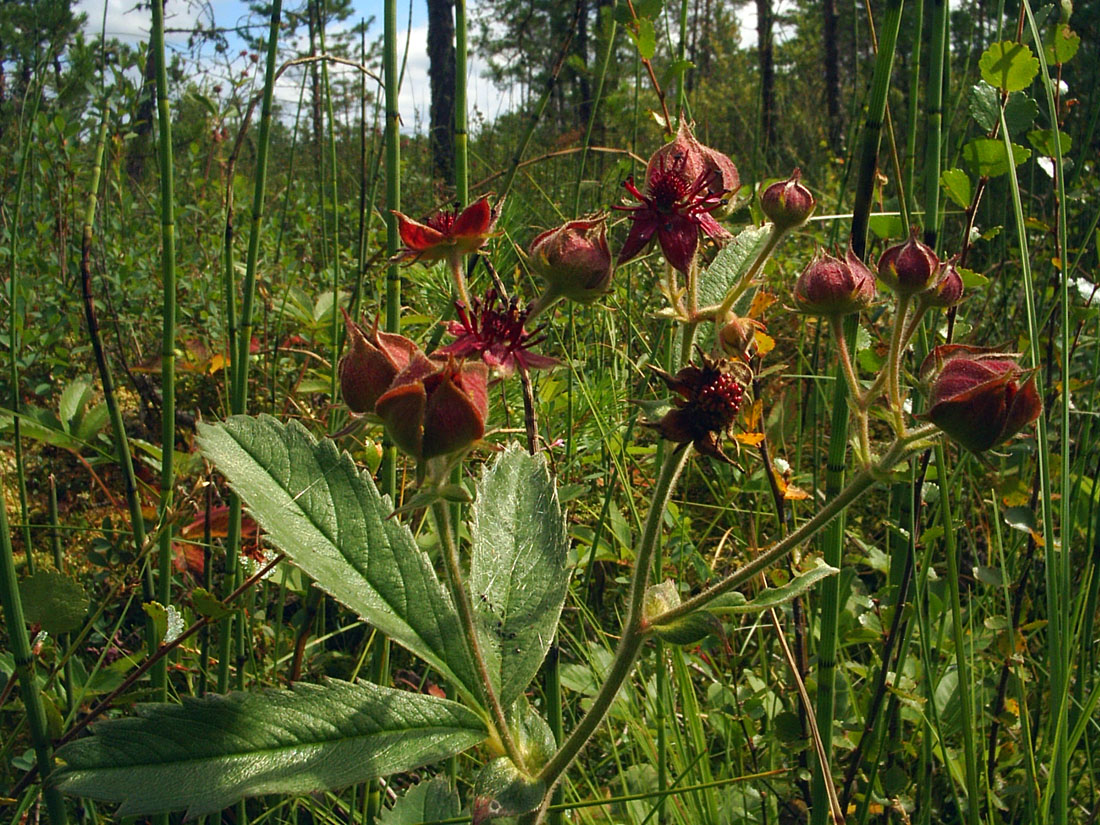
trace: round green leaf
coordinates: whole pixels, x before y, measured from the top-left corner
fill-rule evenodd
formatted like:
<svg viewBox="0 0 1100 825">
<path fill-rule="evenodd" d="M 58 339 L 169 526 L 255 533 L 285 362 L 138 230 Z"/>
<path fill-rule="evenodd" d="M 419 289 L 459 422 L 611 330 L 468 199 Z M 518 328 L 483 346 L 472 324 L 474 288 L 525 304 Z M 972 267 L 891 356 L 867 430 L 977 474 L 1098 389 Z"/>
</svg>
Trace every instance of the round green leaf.
<svg viewBox="0 0 1100 825">
<path fill-rule="evenodd" d="M 1005 41 L 991 45 L 980 58 L 979 65 L 983 79 L 991 85 L 1003 91 L 1018 91 L 1027 88 L 1038 73 L 1039 67 L 1038 58 L 1034 56 L 1028 46 L 1011 41 Z"/>
<path fill-rule="evenodd" d="M 19 584 L 26 621 L 30 624 L 37 624 L 49 634 L 55 635 L 75 630 L 82 625 L 88 606 L 89 600 L 83 588 L 76 580 L 56 571 L 42 569 Z"/>
<path fill-rule="evenodd" d="M 992 178 L 1006 173 L 1010 169 L 1008 159 L 1003 142 L 997 139 L 979 138 L 971 141 L 963 147 L 963 159 L 967 166 L 976 174 L 983 177 Z M 1012 148 L 1014 165 L 1018 165 L 1030 158 L 1031 152 L 1024 147 L 1013 144 Z"/>
<path fill-rule="evenodd" d="M 1030 131 L 1027 136 L 1029 142 L 1039 155 L 1047 157 L 1056 157 L 1055 146 L 1055 131 L 1048 129 Z M 1058 139 L 1062 156 L 1065 157 L 1069 152 L 1072 146 L 1072 138 L 1064 132 L 1058 132 Z"/>
<path fill-rule="evenodd" d="M 941 175 L 941 184 L 948 197 L 960 207 L 964 209 L 968 207 L 972 196 L 972 186 L 969 178 L 963 170 L 956 168 L 944 170 Z"/>
<path fill-rule="evenodd" d="M 1045 57 L 1049 65 L 1059 65 L 1069 62 L 1076 54 L 1080 45 L 1081 39 L 1067 24 L 1060 24 L 1050 33 L 1044 46 Z"/>
</svg>

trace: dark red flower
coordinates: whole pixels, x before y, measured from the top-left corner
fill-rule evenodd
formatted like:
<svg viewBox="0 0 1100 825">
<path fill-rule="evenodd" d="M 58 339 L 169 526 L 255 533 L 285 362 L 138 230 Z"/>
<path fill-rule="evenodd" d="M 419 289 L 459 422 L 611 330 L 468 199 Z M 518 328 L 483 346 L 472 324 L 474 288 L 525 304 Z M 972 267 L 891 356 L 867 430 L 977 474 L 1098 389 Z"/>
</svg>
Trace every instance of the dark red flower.
<svg viewBox="0 0 1100 825">
<path fill-rule="evenodd" d="M 487 197 L 483 197 L 460 212 L 457 208 L 441 210 L 428 218 L 422 223 L 409 218 L 401 212 L 392 211 L 398 221 L 401 238 L 405 246 L 398 254 L 398 260 L 432 262 L 471 253 L 481 248 L 492 234 L 500 211 L 500 201 L 495 208 L 490 208 Z"/>
<path fill-rule="evenodd" d="M 519 307 L 518 299 L 514 297 L 506 303 L 501 302 L 495 290 L 490 289 L 483 300 L 475 298 L 469 311 L 460 301 L 455 304 L 460 319 L 449 323 L 447 332 L 457 337 L 454 342 L 437 350 L 434 354 L 459 358 L 478 357 L 503 377 L 511 376 L 518 365 L 526 370 L 552 367 L 558 365 L 558 359 L 531 352 L 529 348 L 543 341 L 542 336 L 526 330 L 525 325 L 529 312 Z"/>
<path fill-rule="evenodd" d="M 691 443 L 698 452 L 728 463 L 732 463 L 722 450 L 721 440 L 730 430 L 742 405 L 747 384 L 751 378 L 749 368 L 744 363 L 723 358 L 713 360 L 702 354 L 702 366 L 688 365 L 673 375 L 656 368 L 652 368 L 666 384 L 682 397 L 675 400 L 675 407 L 663 416 L 655 426 L 664 438 L 684 445 Z"/>
<path fill-rule="evenodd" d="M 624 188 L 641 203 L 636 206 L 614 206 L 620 210 L 629 211 L 632 224 L 629 234 L 619 254 L 618 264 L 625 263 L 636 256 L 656 237 L 666 258 L 675 269 L 686 273 L 695 255 L 700 230 L 713 239 L 726 239 L 731 236 L 710 213 L 723 206 L 722 191 L 714 193 L 710 188 L 720 173 L 714 170 L 705 170 L 692 180 L 686 176 L 686 155 L 680 155 L 667 164 L 663 155 L 654 170 L 647 174 L 648 180 L 645 194 L 638 190 L 632 177 L 624 181 Z"/>
<path fill-rule="evenodd" d="M 974 452 L 982 452 L 1006 441 L 1036 419 L 1042 411 L 1042 403 L 1036 388 L 1033 374 L 1016 363 L 1016 355 L 967 345 L 944 345 L 935 348 L 926 358 L 920 369 L 921 380 L 930 381 L 930 407 L 925 417 L 957 442 Z"/>
</svg>

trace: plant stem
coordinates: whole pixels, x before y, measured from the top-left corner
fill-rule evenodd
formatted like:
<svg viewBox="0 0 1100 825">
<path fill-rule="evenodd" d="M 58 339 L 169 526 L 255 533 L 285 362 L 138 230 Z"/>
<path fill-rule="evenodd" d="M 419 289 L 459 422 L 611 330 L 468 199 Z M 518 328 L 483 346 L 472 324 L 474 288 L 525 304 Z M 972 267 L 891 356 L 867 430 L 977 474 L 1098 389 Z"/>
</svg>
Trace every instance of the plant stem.
<svg viewBox="0 0 1100 825">
<path fill-rule="evenodd" d="M 503 708 L 492 685 L 488 668 L 481 648 L 472 606 L 462 570 L 458 546 L 452 531 L 449 503 L 436 501 L 430 508 L 443 549 L 443 556 L 452 594 L 466 638 L 467 643 L 482 683 L 484 698 L 501 742 L 507 754 L 517 768 L 526 772 L 525 762 L 511 734 Z"/>
<path fill-rule="evenodd" d="M 787 232 L 773 224 L 768 238 L 760 253 L 735 286 L 727 295 L 719 307 L 714 317 L 719 323 L 723 321 L 739 298 L 746 292 L 763 266 Z"/>
<path fill-rule="evenodd" d="M 940 511 L 949 587 L 952 607 L 951 624 L 955 652 L 957 679 L 957 689 L 961 707 L 967 798 L 967 821 L 972 825 L 980 825 L 981 819 L 980 813 L 981 799 L 974 732 L 973 701 L 971 694 L 971 676 L 963 627 L 958 565 L 959 561 L 955 539 L 956 526 L 953 522 L 944 447 L 941 441 L 935 448 L 937 475 L 941 486 Z"/>
<path fill-rule="evenodd" d="M 31 737 L 51 825 L 65 825 L 67 819 L 65 807 L 60 792 L 47 781 L 52 770 L 53 758 L 45 712 L 35 673 L 35 663 L 26 626 L 15 567 L 3 485 L 0 483 L 0 600 L 3 606 L 10 646 L 30 729 Z"/>
<path fill-rule="evenodd" d="M 168 518 L 174 493 L 175 401 L 176 268 L 175 251 L 174 184 L 172 129 L 169 105 L 164 36 L 164 5 L 162 0 L 153 0 L 152 54 L 156 64 L 157 124 L 157 143 L 160 171 L 160 194 L 162 297 L 162 332 L 161 365 L 162 392 L 161 473 L 158 519 L 161 523 L 158 564 L 157 598 L 165 607 L 170 603 L 172 564 L 172 525 Z M 167 662 L 161 659 L 152 673 L 152 681 L 160 701 L 167 701 Z"/>
<path fill-rule="evenodd" d="M 555 784 L 583 748 L 604 718 L 623 683 L 629 675 L 646 634 L 643 628 L 643 603 L 661 524 L 677 480 L 691 452 L 690 446 L 667 452 L 653 492 L 652 504 L 648 514 L 632 573 L 627 616 L 622 635 L 610 668 L 601 687 L 590 708 L 552 758 L 543 768 L 537 778 L 551 786 Z"/>
<path fill-rule="evenodd" d="M 894 418 L 895 432 L 899 434 L 904 431 L 904 413 L 902 406 L 900 383 L 901 360 L 904 353 L 905 322 L 912 296 L 905 294 L 899 294 L 896 300 L 894 324 L 890 340 L 886 370 L 886 389 L 889 405 Z"/>
</svg>

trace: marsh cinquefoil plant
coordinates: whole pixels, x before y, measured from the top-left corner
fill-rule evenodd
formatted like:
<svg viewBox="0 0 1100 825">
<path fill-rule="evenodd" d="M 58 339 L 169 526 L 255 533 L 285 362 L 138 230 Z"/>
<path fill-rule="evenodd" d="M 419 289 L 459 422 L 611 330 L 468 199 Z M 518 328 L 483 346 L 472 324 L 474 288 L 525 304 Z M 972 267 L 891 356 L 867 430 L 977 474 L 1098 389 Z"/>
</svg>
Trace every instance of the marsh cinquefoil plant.
<svg viewBox="0 0 1100 825">
<path fill-rule="evenodd" d="M 879 374 L 862 378 L 848 350 L 843 321 L 877 301 L 874 272 L 855 254 L 814 256 L 792 289 L 796 311 L 821 318 L 832 332 L 856 421 L 857 469 L 845 487 L 795 528 L 763 547 L 754 560 L 683 599 L 674 584 L 651 579 L 670 500 L 687 461 L 730 460 L 724 446 L 754 383 L 754 339 L 761 324 L 748 318 L 764 263 L 784 238 L 809 218 L 815 202 L 797 174 L 764 194 L 763 205 L 770 222 L 735 236 L 715 218 L 739 182 L 734 164 L 681 127 L 676 139 L 653 155 L 643 191 L 629 182 L 631 228 L 619 262 L 635 258 L 655 238 L 668 262 L 661 286 L 669 304 L 662 313 L 681 331 L 678 370 L 655 373 L 679 398 L 650 425 L 666 441 L 631 570 L 622 627 L 607 628 L 619 641 L 598 690 L 578 722 L 559 741 L 526 696 L 557 629 L 569 583 L 567 522 L 544 459 L 508 445 L 482 469 L 471 502 L 452 481 L 490 429 L 488 395 L 492 384 L 553 363 L 539 331 L 526 328 L 536 314 L 547 325 L 556 299 L 593 300 L 608 287 L 612 263 L 602 219 L 574 222 L 538 236 L 529 254 L 548 291 L 527 309 L 500 295 L 469 301 L 465 260 L 489 242 L 498 213 L 484 197 L 472 206 L 420 224 L 399 216 L 410 259 L 446 261 L 454 276 L 459 320 L 450 326 L 458 340 L 430 354 L 408 338 L 347 322 L 350 348 L 339 368 L 344 397 L 353 411 L 384 430 L 417 467 L 420 490 L 400 511 L 332 440 L 317 441 L 301 425 L 242 415 L 200 429 L 200 447 L 246 503 L 268 540 L 330 595 L 430 666 L 446 685 L 450 699 L 361 682 L 326 681 L 282 691 L 234 694 L 146 706 L 134 717 L 100 723 L 89 736 L 63 746 L 57 784 L 64 792 L 120 802 L 122 816 L 185 809 L 192 816 L 216 811 L 245 796 L 329 789 L 430 764 L 475 748 L 479 765 L 467 803 L 475 824 L 506 815 L 534 824 L 544 819 L 554 790 L 599 726 L 650 640 L 689 645 L 712 632 L 734 603 L 742 614 L 755 608 L 734 590 L 805 543 L 892 470 L 946 433 L 975 452 L 1003 442 L 1036 418 L 1041 406 L 1032 382 L 1011 356 L 967 347 L 938 348 L 920 371 L 931 388 L 927 421 L 910 416 L 903 360 L 926 312 L 959 301 L 958 273 L 915 238 L 884 253 L 877 276 L 892 289 L 888 356 Z M 837 569 L 819 564 L 770 596 L 767 607 L 795 596 Z M 459 806 L 455 791 L 443 786 L 436 816 L 452 816 Z M 431 528 L 417 540 L 409 524 L 427 509 Z M 722 247 L 711 258 L 703 235 Z M 454 521 L 465 506 L 468 525 Z"/>
</svg>

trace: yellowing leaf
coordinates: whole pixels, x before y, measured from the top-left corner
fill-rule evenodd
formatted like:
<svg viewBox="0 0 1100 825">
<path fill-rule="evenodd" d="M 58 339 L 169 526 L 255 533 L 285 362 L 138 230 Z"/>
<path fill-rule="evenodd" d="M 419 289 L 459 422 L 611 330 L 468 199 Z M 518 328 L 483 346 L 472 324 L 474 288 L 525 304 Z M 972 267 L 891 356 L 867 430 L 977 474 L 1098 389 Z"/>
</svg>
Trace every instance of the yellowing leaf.
<svg viewBox="0 0 1100 825">
<path fill-rule="evenodd" d="M 761 356 L 765 355 L 775 348 L 775 340 L 760 330 L 754 330 L 754 340 L 756 344 L 758 354 Z"/>
<path fill-rule="evenodd" d="M 754 297 L 747 314 L 748 318 L 761 318 L 766 309 L 778 300 L 777 296 L 759 289 Z"/>
<path fill-rule="evenodd" d="M 787 484 L 783 486 L 783 495 L 784 499 L 789 501 L 806 500 L 810 498 L 810 494 L 794 485 Z"/>
<path fill-rule="evenodd" d="M 734 439 L 741 444 L 752 447 L 758 446 L 764 439 L 765 435 L 759 432 L 751 432 L 747 433 L 738 433 L 734 435 Z"/>
<path fill-rule="evenodd" d="M 762 417 L 762 400 L 758 399 L 753 402 L 750 408 L 746 413 L 745 427 L 749 430 L 755 430 L 759 429 L 759 423 Z"/>
</svg>

